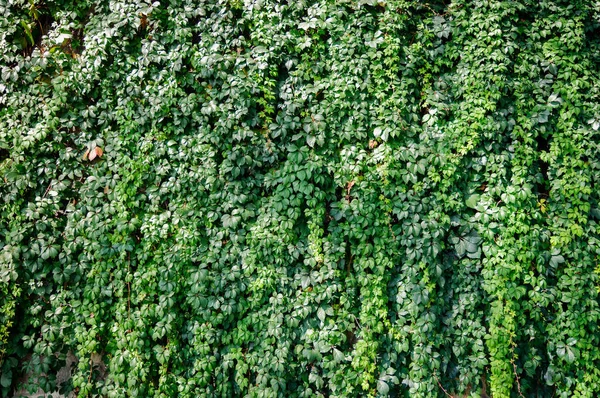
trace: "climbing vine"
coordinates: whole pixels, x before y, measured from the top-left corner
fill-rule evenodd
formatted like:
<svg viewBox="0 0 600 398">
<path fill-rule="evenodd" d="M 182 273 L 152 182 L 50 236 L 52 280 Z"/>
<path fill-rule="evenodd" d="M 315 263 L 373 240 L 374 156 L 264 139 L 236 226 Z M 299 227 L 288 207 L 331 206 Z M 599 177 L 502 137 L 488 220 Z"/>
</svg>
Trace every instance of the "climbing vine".
<svg viewBox="0 0 600 398">
<path fill-rule="evenodd" d="M 286 2 L 267 0 L 178 1 L 14 0 L 0 5 L 0 389 L 2 396 L 55 391 L 81 397 L 171 397 L 228 396 L 271 397 L 357 397 L 394 396 L 593 397 L 600 394 L 600 251 L 598 186 L 600 173 L 600 8 L 593 1 L 331 0 Z M 57 379 L 58 370 L 73 362 L 69 380 Z"/>
</svg>

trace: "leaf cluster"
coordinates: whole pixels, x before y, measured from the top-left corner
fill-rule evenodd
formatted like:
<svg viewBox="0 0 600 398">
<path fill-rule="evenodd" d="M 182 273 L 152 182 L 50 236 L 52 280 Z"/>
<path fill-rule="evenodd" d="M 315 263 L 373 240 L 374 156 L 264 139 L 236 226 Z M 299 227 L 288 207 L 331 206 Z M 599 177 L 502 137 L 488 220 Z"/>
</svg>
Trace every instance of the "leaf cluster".
<svg viewBox="0 0 600 398">
<path fill-rule="evenodd" d="M 286 2 L 271 0 L 172 1 L 14 0 L 0 6 L 0 395 L 56 390 L 82 397 L 189 397 L 212 396 L 285 397 L 363 397 L 524 396 L 592 397 L 600 394 L 599 269 L 600 87 L 600 9 L 593 1 L 443 1 L 367 0 Z M 77 358 L 70 381 L 57 382 L 56 373 L 73 355 Z"/>
</svg>

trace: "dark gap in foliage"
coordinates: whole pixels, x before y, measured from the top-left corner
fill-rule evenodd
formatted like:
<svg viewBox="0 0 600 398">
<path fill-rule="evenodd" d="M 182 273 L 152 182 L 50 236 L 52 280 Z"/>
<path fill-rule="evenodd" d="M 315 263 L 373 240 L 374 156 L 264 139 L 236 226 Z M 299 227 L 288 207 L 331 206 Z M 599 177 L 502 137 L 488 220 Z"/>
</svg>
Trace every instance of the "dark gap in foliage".
<svg viewBox="0 0 600 398">
<path fill-rule="evenodd" d="M 202 38 L 202 34 L 203 32 L 198 29 L 198 25 L 202 19 L 204 17 L 202 17 L 198 15 L 192 18 L 188 19 L 188 26 L 193 27 L 192 33 L 191 44 L 193 45 L 197 45 L 201 43 Z"/>
<path fill-rule="evenodd" d="M 537 158 L 537 163 L 539 170 L 539 172 L 536 179 L 537 183 L 537 188 L 538 196 L 546 199 L 549 195 L 550 182 L 548 174 L 549 169 L 549 165 L 547 161 L 542 160 L 539 154 Z M 543 153 L 541 152 L 547 153 L 550 148 L 550 139 L 547 135 L 539 134 L 536 138 L 537 146 L 537 150 L 538 154 Z"/>
<path fill-rule="evenodd" d="M 84 37 L 85 28 L 91 17 L 95 11 L 95 5 L 91 5 L 83 14 L 79 23 L 79 27 L 71 30 L 72 37 L 66 41 L 62 46 L 63 50 L 74 58 L 78 56 L 85 50 Z"/>
<path fill-rule="evenodd" d="M 409 8 L 414 21 L 415 20 L 429 19 L 433 16 L 441 17 L 445 17 L 448 13 L 448 8 L 451 4 L 451 2 L 447 2 L 443 0 L 439 0 L 435 1 L 430 1 L 425 3 L 419 2 L 411 2 Z"/>
<path fill-rule="evenodd" d="M 329 227 L 330 223 L 333 219 L 332 214 L 331 216 L 332 205 L 332 201 L 330 200 L 326 200 L 325 205 L 325 211 L 323 219 L 323 226 L 324 236 L 327 236 L 329 233 Z"/>
<path fill-rule="evenodd" d="M 346 277 L 348 277 L 353 274 L 351 273 L 353 272 L 352 267 L 353 258 L 351 250 L 351 245 L 348 238 L 345 238 L 344 242 L 345 252 L 344 258 L 342 262 L 345 271 Z"/>
<path fill-rule="evenodd" d="M 140 16 L 140 25 L 138 29 L 138 36 L 141 38 L 146 38 L 150 32 L 151 30 L 148 15 L 142 14 Z"/>
<path fill-rule="evenodd" d="M 534 11 L 528 7 L 521 7 L 516 10 L 516 13 L 515 13 L 519 23 L 518 24 L 520 27 L 519 31 L 525 30 L 525 29 L 530 27 L 534 23 L 538 17 Z"/>
<path fill-rule="evenodd" d="M 600 46 L 600 12 L 594 19 L 593 21 L 586 21 L 588 22 L 585 26 L 585 42 L 591 47 L 592 51 L 590 51 L 589 56 L 594 59 L 594 62 L 599 63 L 600 61 L 600 52 L 598 51 Z"/>
<path fill-rule="evenodd" d="M 281 103 L 280 92 L 282 86 L 285 85 L 290 75 L 290 70 L 286 66 L 286 62 L 291 61 L 290 59 L 285 58 L 280 62 L 278 63 L 277 68 L 277 73 L 274 78 L 277 83 L 277 87 L 275 91 L 276 98 L 275 102 L 277 103 L 276 109 L 283 109 L 283 103 Z"/>
<path fill-rule="evenodd" d="M 191 44 L 194 45 L 198 45 L 201 41 L 202 37 L 200 32 L 197 32 L 192 35 Z"/>
<path fill-rule="evenodd" d="M 47 34 L 51 27 L 54 21 L 53 15 L 44 11 L 39 11 L 46 8 L 43 2 L 42 4 L 36 5 L 32 4 L 29 11 L 29 20 L 22 20 L 20 25 L 22 36 L 16 39 L 21 43 L 24 56 L 30 56 L 35 48 L 42 48 L 42 37 Z"/>
<path fill-rule="evenodd" d="M 252 41 L 251 38 L 252 28 L 249 21 L 244 21 L 244 23 L 242 24 L 238 24 L 238 30 L 242 30 L 238 33 L 241 36 L 237 39 L 249 46 Z M 243 48 L 239 50 L 244 50 Z"/>
<path fill-rule="evenodd" d="M 387 5 L 385 2 L 378 2 L 378 3 L 374 5 L 366 4 L 362 6 L 370 13 L 370 14 L 374 16 L 383 12 L 385 12 Z"/>
<path fill-rule="evenodd" d="M 229 3 L 229 5 L 228 9 L 231 14 L 231 17 L 232 21 L 237 21 L 241 20 L 244 16 L 244 4 L 240 1 L 233 1 Z"/>
</svg>

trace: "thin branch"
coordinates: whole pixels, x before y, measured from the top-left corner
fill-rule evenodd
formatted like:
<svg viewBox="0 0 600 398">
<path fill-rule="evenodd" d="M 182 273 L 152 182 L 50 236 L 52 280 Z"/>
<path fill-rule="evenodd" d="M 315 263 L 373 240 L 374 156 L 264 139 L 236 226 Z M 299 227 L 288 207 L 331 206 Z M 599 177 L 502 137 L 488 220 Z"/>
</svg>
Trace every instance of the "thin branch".
<svg viewBox="0 0 600 398">
<path fill-rule="evenodd" d="M 438 378 L 436 374 L 434 373 L 433 375 L 440 389 L 444 392 L 447 397 L 451 398 L 455 398 L 453 395 L 449 394 L 447 390 L 443 387 Z"/>
<path fill-rule="evenodd" d="M 50 181 L 50 183 L 47 188 L 42 198 L 43 200 L 46 197 L 52 186 L 52 181 Z"/>
<path fill-rule="evenodd" d="M 524 395 L 522 394 L 519 376 L 518 376 L 517 372 L 517 368 L 514 359 L 510 361 L 512 362 L 514 374 L 516 378 L 516 385 L 517 383 L 519 397 L 524 398 Z"/>
</svg>

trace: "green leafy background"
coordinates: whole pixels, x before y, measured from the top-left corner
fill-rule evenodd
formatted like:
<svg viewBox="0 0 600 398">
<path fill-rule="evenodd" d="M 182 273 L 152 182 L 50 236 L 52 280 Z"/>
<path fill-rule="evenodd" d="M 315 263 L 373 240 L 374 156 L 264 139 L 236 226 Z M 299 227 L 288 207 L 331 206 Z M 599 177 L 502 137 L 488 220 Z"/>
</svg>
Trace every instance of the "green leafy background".
<svg viewBox="0 0 600 398">
<path fill-rule="evenodd" d="M 139 0 L 16 0 L 0 3 L 0 383 L 2 397 L 21 389 L 70 392 L 78 396 L 130 397 L 310 397 L 394 396 L 399 397 L 595 397 L 600 394 L 599 253 L 600 6 L 597 1 L 537 0 L 503 1 L 248 0 L 144 2 Z M 55 375 L 71 352 L 78 358 L 71 380 L 59 386 Z"/>
</svg>

